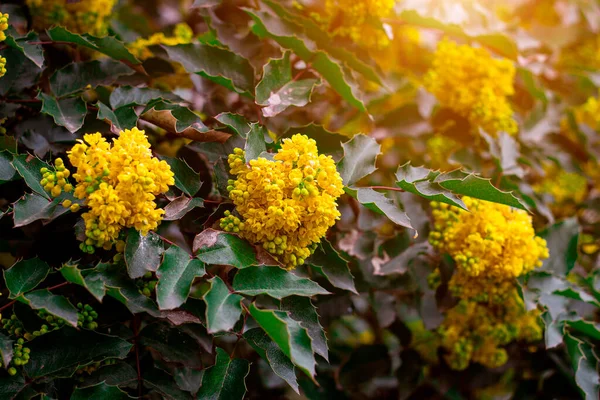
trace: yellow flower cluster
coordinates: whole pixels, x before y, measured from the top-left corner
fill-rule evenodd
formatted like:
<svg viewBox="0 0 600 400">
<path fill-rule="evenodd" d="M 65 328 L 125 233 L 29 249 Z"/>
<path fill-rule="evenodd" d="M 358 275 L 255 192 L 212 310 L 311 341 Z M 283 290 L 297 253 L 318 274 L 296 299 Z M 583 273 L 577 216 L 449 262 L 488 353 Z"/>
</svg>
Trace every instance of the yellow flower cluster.
<svg viewBox="0 0 600 400">
<path fill-rule="evenodd" d="M 169 46 L 174 46 L 180 44 L 186 44 L 191 42 L 193 38 L 193 31 L 186 23 L 180 23 L 175 26 L 174 32 L 174 36 L 166 36 L 163 32 L 155 33 L 148 38 L 140 38 L 128 45 L 129 50 L 139 59 L 143 60 L 153 56 L 153 54 L 148 47 L 163 44 Z"/>
<path fill-rule="evenodd" d="M 45 29 L 53 25 L 58 25 L 63 26 L 72 32 L 81 33 L 89 33 L 93 35 L 100 36 L 106 35 L 107 31 L 107 21 L 117 0 L 80 0 L 76 1 L 66 0 L 25 0 L 30 10 L 35 28 L 41 30 Z"/>
<path fill-rule="evenodd" d="M 586 199 L 588 192 L 588 188 L 587 179 L 578 173 L 568 172 L 553 163 L 548 163 L 544 165 L 545 176 L 543 180 L 533 186 L 534 191 L 540 194 L 548 194 L 552 196 L 553 202 L 550 207 L 554 215 L 558 218 L 563 218 L 573 216 L 576 212 L 578 208 Z"/>
<path fill-rule="evenodd" d="M 545 240 L 535 235 L 531 218 L 525 211 L 513 209 L 505 205 L 464 197 L 464 202 L 470 211 L 466 211 L 443 203 L 432 202 L 434 226 L 430 236 L 430 242 L 438 251 L 449 254 L 455 260 L 457 269 L 450 283 L 451 287 L 460 288 L 462 298 L 490 294 L 503 288 L 503 282 L 509 282 L 541 265 L 543 259 L 548 257 L 548 251 Z"/>
<path fill-rule="evenodd" d="M 559 65 L 565 68 L 571 69 L 596 69 L 600 68 L 600 38 L 597 34 L 588 38 L 578 40 L 575 44 L 564 49 L 561 53 L 559 61 Z"/>
<path fill-rule="evenodd" d="M 390 43 L 390 39 L 383 28 L 381 19 L 391 15 L 395 4 L 395 0 L 325 0 L 324 15 L 312 12 L 311 16 L 333 35 L 351 39 L 355 43 L 365 48 L 380 49 L 387 47 Z"/>
<path fill-rule="evenodd" d="M 538 309 L 527 312 L 524 305 L 514 288 L 503 304 L 488 304 L 462 300 L 446 313 L 444 322 L 438 329 L 441 347 L 445 350 L 444 356 L 451 369 L 460 370 L 467 368 L 470 362 L 476 362 L 490 368 L 495 368 L 504 364 L 508 358 L 506 350 L 501 347 L 515 340 L 534 342 L 542 339 L 542 327 Z"/>
<path fill-rule="evenodd" d="M 513 81 L 515 73 L 515 67 L 509 60 L 493 58 L 487 50 L 458 44 L 444 39 L 439 43 L 435 53 L 432 66 L 424 77 L 424 84 L 426 89 L 436 96 L 441 105 L 450 109 L 468 120 L 474 130 L 480 127 L 490 134 L 494 135 L 501 131 L 514 135 L 517 131 L 517 125 L 513 117 L 513 111 L 507 97 L 514 93 Z"/>
<path fill-rule="evenodd" d="M 235 149 L 228 159 L 231 173 L 236 176 L 236 180 L 230 180 L 228 188 L 230 198 L 236 206 L 237 216 L 227 214 L 221 221 L 221 227 L 228 232 L 238 232 L 243 237 L 253 243 L 260 244 L 288 268 L 304 264 L 306 258 L 310 256 L 321 239 L 340 216 L 337 206 L 336 200 L 343 192 L 343 183 L 331 156 L 319 155 L 315 140 L 303 135 L 298 134 L 283 140 L 280 149 L 271 160 L 261 157 L 245 163 L 245 152 L 241 149 Z"/>
<path fill-rule="evenodd" d="M 9 14 L 4 14 L 0 13 L 0 42 L 4 41 L 6 38 L 4 31 L 8 29 L 8 24 Z M 0 77 L 4 76 L 6 72 L 6 60 L 4 57 L 0 56 Z"/>
<path fill-rule="evenodd" d="M 73 176 L 77 182 L 74 192 L 76 199 L 83 200 L 87 210 L 82 216 L 85 223 L 87 239 L 80 246 L 83 251 L 93 252 L 95 247 L 101 247 L 108 250 L 117 242 L 122 229 L 133 227 L 144 235 L 156 228 L 162 219 L 165 210 L 156 209 L 155 196 L 167 192 L 169 185 L 174 185 L 174 176 L 168 164 L 153 157 L 147 137 L 143 131 L 134 128 L 120 132 L 120 136 L 110 144 L 98 133 L 85 135 L 68 153 L 70 162 L 76 170 Z M 78 205 L 65 200 L 63 206 L 77 209 Z"/>
<path fill-rule="evenodd" d="M 43 178 L 41 179 L 40 183 L 44 188 L 47 191 L 51 193 L 52 197 L 58 197 L 63 191 L 69 193 L 73 190 L 73 187 L 67 180 L 70 175 L 70 171 L 65 168 L 63 160 L 60 158 L 55 159 L 55 170 L 53 171 L 45 167 L 41 168 L 40 172 L 43 174 Z"/>
</svg>

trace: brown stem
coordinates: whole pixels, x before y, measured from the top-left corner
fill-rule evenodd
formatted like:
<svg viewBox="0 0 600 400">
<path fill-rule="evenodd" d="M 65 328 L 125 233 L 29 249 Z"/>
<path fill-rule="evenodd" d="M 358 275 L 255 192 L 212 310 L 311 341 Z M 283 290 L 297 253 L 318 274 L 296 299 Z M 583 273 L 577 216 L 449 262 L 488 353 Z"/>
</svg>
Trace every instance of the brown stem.
<svg viewBox="0 0 600 400">
<path fill-rule="evenodd" d="M 54 286 L 46 288 L 46 290 L 50 291 L 56 289 L 57 289 L 70 284 L 70 282 L 64 282 Z M 17 300 L 13 300 L 3 306 L 0 307 L 0 313 L 6 309 L 10 307 L 14 304 L 15 304 Z"/>
<path fill-rule="evenodd" d="M 404 190 L 400 188 L 391 187 L 385 186 L 369 186 L 364 188 L 368 188 L 374 189 L 387 190 L 400 192 L 404 192 Z"/>
<path fill-rule="evenodd" d="M 142 383 L 140 363 L 139 350 L 139 343 L 138 339 L 139 329 L 139 316 L 135 314 L 132 323 L 132 327 L 134 335 L 134 346 L 136 361 L 137 376 L 138 384 L 138 397 L 142 398 Z"/>
</svg>

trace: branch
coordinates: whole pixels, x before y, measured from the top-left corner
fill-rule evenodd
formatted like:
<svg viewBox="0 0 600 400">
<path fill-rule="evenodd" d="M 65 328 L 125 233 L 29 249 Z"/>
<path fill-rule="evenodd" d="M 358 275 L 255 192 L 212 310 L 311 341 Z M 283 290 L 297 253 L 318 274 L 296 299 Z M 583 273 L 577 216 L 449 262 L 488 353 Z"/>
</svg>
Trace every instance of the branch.
<svg viewBox="0 0 600 400">
<path fill-rule="evenodd" d="M 231 135 L 225 132 L 213 130 L 205 132 L 201 132 L 190 127 L 180 132 L 177 131 L 176 126 L 177 119 L 168 110 L 160 111 L 152 109 L 139 116 L 140 119 L 157 126 L 172 134 L 200 142 L 217 142 L 224 143 Z"/>
</svg>

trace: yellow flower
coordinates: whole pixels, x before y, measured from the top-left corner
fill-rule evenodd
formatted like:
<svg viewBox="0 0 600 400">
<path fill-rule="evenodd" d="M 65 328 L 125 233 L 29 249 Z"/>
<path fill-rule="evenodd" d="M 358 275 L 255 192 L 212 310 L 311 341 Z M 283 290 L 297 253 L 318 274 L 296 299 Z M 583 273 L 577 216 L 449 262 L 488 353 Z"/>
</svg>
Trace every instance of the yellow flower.
<svg viewBox="0 0 600 400">
<path fill-rule="evenodd" d="M 324 12 L 321 14 L 314 12 L 310 15 L 327 30 L 335 36 L 347 38 L 359 45 L 366 48 L 381 49 L 386 47 L 390 44 L 390 40 L 385 32 L 381 23 L 381 19 L 391 15 L 395 4 L 395 0 L 325 0 Z"/>
<path fill-rule="evenodd" d="M 153 54 L 147 47 L 163 44 L 169 46 L 174 46 L 180 44 L 184 44 L 191 43 L 193 36 L 193 31 L 185 22 L 175 25 L 174 36 L 166 36 L 162 32 L 154 34 L 147 38 L 140 38 L 128 45 L 129 50 L 139 59 L 143 60 L 153 56 Z"/>
<path fill-rule="evenodd" d="M 543 167 L 546 174 L 543 180 L 533 186 L 534 191 L 541 194 L 550 194 L 554 200 L 550 207 L 555 216 L 559 218 L 563 218 L 572 216 L 576 213 L 577 209 L 586 199 L 588 192 L 587 178 L 579 174 L 566 171 L 553 163 L 546 163 Z"/>
<path fill-rule="evenodd" d="M 74 192 L 76 198 L 82 200 L 87 210 L 81 215 L 85 223 L 87 240 L 79 246 L 86 252 L 93 252 L 95 247 L 110 249 L 116 243 L 123 228 L 134 228 L 144 235 L 156 228 L 162 219 L 165 210 L 156 209 L 155 196 L 168 191 L 169 186 L 174 184 L 174 176 L 168 164 L 153 157 L 147 137 L 143 131 L 134 128 L 120 132 L 120 136 L 110 144 L 98 133 L 85 135 L 68 153 L 69 159 L 75 170 L 73 177 L 77 182 Z M 42 171 L 54 196 L 55 188 L 58 195 L 62 189 L 73 188 L 67 182 L 70 172 L 65 168 L 61 159 L 57 159 L 55 163 L 57 172 Z M 67 200 L 63 202 L 63 207 L 68 207 L 74 212 L 78 211 L 80 206 Z M 58 178 L 58 184 L 53 184 Z"/>
<path fill-rule="evenodd" d="M 425 88 L 436 96 L 441 105 L 452 110 L 469 121 L 473 130 L 480 127 L 489 133 L 494 135 L 501 131 L 513 134 L 517 132 L 517 125 L 512 116 L 513 112 L 507 97 L 514 93 L 513 81 L 515 73 L 515 67 L 509 60 L 493 58 L 487 50 L 454 43 L 444 39 L 439 44 L 434 56 L 433 65 L 425 76 L 424 81 Z"/>
<path fill-rule="evenodd" d="M 4 14 L 0 13 L 0 42 L 4 41 L 6 38 L 6 36 L 4 32 L 8 29 L 8 24 L 9 14 Z"/>
<path fill-rule="evenodd" d="M 255 244 L 262 244 L 264 248 L 289 268 L 304 264 L 306 258 L 310 256 L 321 239 L 340 216 L 336 201 L 343 192 L 343 183 L 331 156 L 319 155 L 315 141 L 304 135 L 298 134 L 282 141 L 281 149 L 275 154 L 272 160 L 260 157 L 245 164 L 245 152 L 241 149 L 235 149 L 228 159 L 231 174 L 238 176 L 235 180 L 230 180 L 228 188 L 230 198 L 236 206 L 238 217 L 227 213 L 220 223 L 224 230 L 238 233 L 244 238 Z"/>
<path fill-rule="evenodd" d="M 100 36 L 106 35 L 107 31 L 107 21 L 117 0 L 80 0 L 76 1 L 64 0 L 25 0 L 33 18 L 34 27 L 39 30 L 45 29 L 53 25 L 61 25 L 73 32 L 80 33 L 89 33 L 93 35 Z"/>
</svg>

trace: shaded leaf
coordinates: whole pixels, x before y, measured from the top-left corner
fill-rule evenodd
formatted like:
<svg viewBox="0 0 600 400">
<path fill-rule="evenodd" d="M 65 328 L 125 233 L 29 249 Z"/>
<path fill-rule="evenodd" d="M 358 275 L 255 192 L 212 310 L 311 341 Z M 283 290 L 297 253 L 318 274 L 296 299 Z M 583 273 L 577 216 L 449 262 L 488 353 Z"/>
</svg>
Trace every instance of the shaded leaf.
<svg viewBox="0 0 600 400">
<path fill-rule="evenodd" d="M 109 85 L 116 81 L 120 76 L 125 76 L 133 74 L 133 70 L 122 63 L 108 58 L 103 59 L 69 64 L 54 73 L 50 78 L 50 87 L 54 96 L 61 97 L 73 94 L 86 89 L 88 85 L 94 88 L 100 85 Z"/>
<path fill-rule="evenodd" d="M 0 361 L 2 362 L 2 366 L 8 366 L 13 358 L 13 347 L 14 341 L 9 338 L 10 337 L 3 335 L 5 334 L 0 333 Z"/>
<path fill-rule="evenodd" d="M 203 124 L 201 117 L 187 107 L 182 106 L 170 103 L 160 100 L 156 100 L 149 103 L 142 113 L 142 115 L 150 112 L 161 113 L 168 113 L 175 121 L 175 132 L 179 133 L 189 128 L 191 128 L 201 133 L 210 131 L 210 129 Z"/>
<path fill-rule="evenodd" d="M 583 396 L 587 400 L 595 400 L 599 398 L 600 394 L 600 379 L 598 375 L 598 360 L 591 345 L 567 333 L 564 337 L 567 350 L 571 359 L 572 366 L 575 373 L 575 380 Z"/>
<path fill-rule="evenodd" d="M 70 303 L 68 299 L 63 296 L 52 294 L 48 289 L 43 289 L 41 290 L 37 290 L 24 294 L 23 297 L 25 301 L 32 309 L 39 310 L 43 310 L 50 314 L 62 319 L 69 323 L 74 327 L 77 327 L 78 317 L 78 310 Z"/>
<path fill-rule="evenodd" d="M 147 387 L 157 392 L 163 399 L 174 400 L 190 400 L 191 396 L 179 388 L 172 376 L 157 368 L 152 368 L 145 371 L 143 376 L 144 384 Z"/>
<path fill-rule="evenodd" d="M 299 277 L 291 272 L 278 267 L 262 266 L 253 266 L 255 267 L 244 268 L 236 273 L 233 283 L 233 289 L 237 292 L 251 296 L 263 294 L 279 299 L 289 296 L 295 295 L 302 296 L 312 296 L 320 294 L 331 294 L 315 282 L 309 279 Z"/>
<path fill-rule="evenodd" d="M 8 289 L 10 293 L 10 298 L 15 298 L 22 294 L 31 290 L 38 286 L 46 277 L 51 272 L 51 267 L 45 262 L 36 257 L 31 259 L 18 261 L 8 269 L 4 271 L 4 278 Z"/>
<path fill-rule="evenodd" d="M 47 199 L 51 199 L 49 195 L 44 189 L 40 183 L 42 179 L 42 174 L 39 170 L 43 167 L 49 167 L 48 165 L 36 157 L 34 157 L 24 154 L 19 155 L 15 155 L 11 163 L 17 172 L 22 176 L 29 187 L 34 191 Z"/>
<path fill-rule="evenodd" d="M 76 97 L 57 99 L 56 97 L 47 95 L 42 92 L 40 92 L 37 98 L 42 101 L 42 107 L 41 112 L 52 117 L 57 125 L 63 126 L 72 133 L 78 131 L 83 125 L 84 120 L 87 113 L 87 108 L 85 103 L 80 97 Z"/>
<path fill-rule="evenodd" d="M 263 126 L 256 123 L 250 123 L 250 130 L 248 134 L 246 144 L 244 149 L 245 151 L 245 160 L 247 163 L 251 160 L 258 158 L 262 153 L 266 151 L 266 147 L 265 138 L 266 130 Z"/>
<path fill-rule="evenodd" d="M 231 359 L 225 350 L 217 346 L 216 351 L 216 361 L 214 365 L 206 370 L 203 376 L 201 386 L 196 398 L 199 400 L 242 400 L 247 390 L 245 380 L 250 370 L 250 363 L 246 360 L 237 358 Z"/>
<path fill-rule="evenodd" d="M 161 262 L 161 256 L 164 251 L 162 239 L 155 232 L 150 232 L 145 236 L 135 229 L 130 229 L 128 233 L 125 247 L 124 256 L 129 276 L 134 279 L 142 277 L 147 272 L 153 272 L 157 270 Z"/>
<path fill-rule="evenodd" d="M 83 388 L 76 388 L 73 393 L 70 399 L 73 400 L 118 400 L 135 399 L 116 386 L 108 385 L 106 382 L 102 382 L 95 385 Z"/>
<path fill-rule="evenodd" d="M 368 136 L 359 134 L 354 136 L 351 140 L 342 144 L 344 151 L 344 156 L 339 162 L 337 166 L 345 186 L 351 186 L 366 176 L 374 172 L 376 169 L 375 165 L 377 157 L 381 151 L 381 146 L 372 138 Z"/>
<path fill-rule="evenodd" d="M 161 358 L 168 362 L 179 363 L 190 367 L 197 368 L 203 367 L 201 358 L 202 350 L 199 343 L 190 335 L 178 327 L 174 327 L 167 323 L 158 322 L 160 323 L 151 323 L 145 326 L 140 333 L 140 343 L 150 348 L 159 354 Z"/>
<path fill-rule="evenodd" d="M 383 214 L 393 222 L 396 224 L 407 228 L 414 229 L 407 214 L 401 210 L 399 206 L 395 204 L 393 200 L 387 197 L 382 193 L 377 192 L 370 188 L 356 188 L 356 197 L 359 202 L 367 208 L 379 214 Z"/>
<path fill-rule="evenodd" d="M 573 251 L 575 252 L 575 260 L 577 251 L 577 238 L 580 228 L 576 218 L 570 218 L 555 224 L 549 227 L 540 234 L 547 242 L 550 253 L 548 258 L 544 260 L 541 270 L 547 271 L 562 276 L 566 275 L 574 266 Z"/>
<path fill-rule="evenodd" d="M 250 122 L 246 118 L 241 115 L 233 113 L 227 112 L 222 113 L 214 117 L 215 119 L 223 124 L 228 126 L 236 132 L 240 136 L 243 138 L 246 138 L 251 129 L 250 126 Z"/>
<path fill-rule="evenodd" d="M 137 105 L 141 105 L 145 106 L 153 100 L 160 99 L 164 99 L 176 101 L 182 101 L 182 99 L 172 93 L 163 91 L 158 89 L 143 87 L 120 86 L 113 91 L 112 92 L 109 99 L 110 105 L 113 109 L 118 109 L 125 106 Z"/>
<path fill-rule="evenodd" d="M 14 210 L 13 215 L 15 228 L 27 225 L 38 220 L 43 220 L 44 222 L 48 222 L 64 214 L 70 210 L 62 206 L 61 204 L 64 199 L 63 195 L 51 201 L 34 193 L 35 194 L 26 194 L 14 204 Z"/>
<path fill-rule="evenodd" d="M 341 289 L 350 291 L 357 294 L 354 282 L 354 278 L 350 271 L 348 263 L 326 239 L 322 239 L 315 252 L 307 261 L 308 264 L 322 273 L 333 286 Z"/>
<path fill-rule="evenodd" d="M 0 153 L 0 184 L 3 181 L 9 181 L 13 179 L 17 176 L 17 172 L 11 163 L 13 156 L 10 152 L 6 150 L 2 150 Z"/>
<path fill-rule="evenodd" d="M 195 253 L 197 253 L 197 258 L 207 264 L 231 265 L 240 268 L 246 268 L 252 265 L 257 265 L 258 261 L 255 252 L 254 247 L 246 241 L 235 235 L 210 229 L 203 231 L 195 237 L 193 247 Z"/>
<path fill-rule="evenodd" d="M 100 303 L 106 293 L 106 288 L 103 281 L 100 279 L 94 279 L 93 276 L 86 280 L 80 269 L 78 269 L 76 265 L 65 264 L 59 271 L 64 278 L 69 282 L 74 283 L 81 286 L 86 288 Z"/>
<path fill-rule="evenodd" d="M 307 331 L 311 339 L 313 351 L 321 356 L 328 361 L 328 352 L 327 339 L 323 328 L 320 323 L 316 308 L 309 298 L 297 296 L 290 296 L 282 300 L 281 305 L 281 310 L 288 312 L 290 317 L 299 322 Z"/>
<path fill-rule="evenodd" d="M 38 68 L 43 68 L 44 64 L 44 56 L 43 47 L 39 44 L 32 44 L 28 42 L 39 42 L 39 35 L 34 31 L 30 31 L 24 36 L 20 35 L 11 25 L 5 32 L 6 36 L 4 43 L 13 48 L 18 50 L 23 53 L 23 55 L 33 62 Z"/>
<path fill-rule="evenodd" d="M 97 118 L 101 120 L 108 120 L 112 126 L 113 126 L 119 131 L 129 129 L 131 129 L 137 125 L 138 117 L 133 107 L 134 106 L 125 106 L 115 109 L 114 111 L 100 101 L 97 103 L 98 109 L 98 113 Z"/>
<path fill-rule="evenodd" d="M 227 331 L 231 330 L 239 319 L 242 311 L 241 304 L 242 296 L 230 292 L 228 288 L 221 278 L 217 276 L 209 280 L 211 287 L 206 293 L 203 298 L 206 303 L 206 326 L 209 333 L 214 333 L 222 331 Z"/>
<path fill-rule="evenodd" d="M 188 195 L 193 197 L 198 191 L 202 185 L 199 173 L 195 172 L 185 161 L 177 158 L 164 156 L 160 157 L 165 160 L 169 165 L 174 174 L 175 182 L 175 186 Z"/>
<path fill-rule="evenodd" d="M 164 208 L 165 212 L 163 220 L 167 221 L 178 220 L 184 217 L 188 212 L 197 207 L 204 207 L 204 200 L 200 198 L 192 198 L 182 195 L 173 200 Z"/>
<path fill-rule="evenodd" d="M 157 271 L 158 283 L 156 287 L 156 297 L 160 310 L 175 309 L 185 302 L 189 294 L 193 280 L 197 277 L 203 276 L 205 272 L 204 264 L 199 259 L 191 259 L 189 254 L 184 250 L 179 247 L 173 245 L 165 252 L 163 261 Z"/>
</svg>

